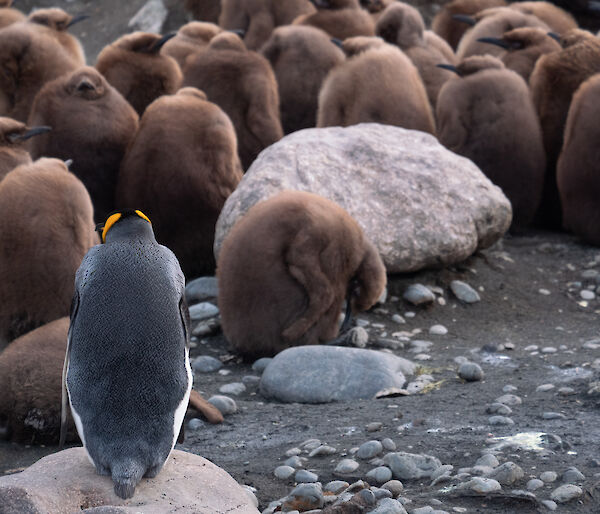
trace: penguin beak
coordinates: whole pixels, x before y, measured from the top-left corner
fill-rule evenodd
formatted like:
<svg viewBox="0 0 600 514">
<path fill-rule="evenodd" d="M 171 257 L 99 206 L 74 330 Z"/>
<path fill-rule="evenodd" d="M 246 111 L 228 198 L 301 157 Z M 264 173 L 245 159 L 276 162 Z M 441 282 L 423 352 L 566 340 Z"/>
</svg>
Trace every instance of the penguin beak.
<svg viewBox="0 0 600 514">
<path fill-rule="evenodd" d="M 21 140 L 26 140 L 32 137 L 46 133 L 52 130 L 53 129 L 49 126 L 41 126 L 37 127 L 34 127 L 28 130 L 23 134 L 20 137 Z"/>
<path fill-rule="evenodd" d="M 337 38 L 331 38 L 331 42 L 333 43 L 341 49 L 343 50 L 343 44 L 342 40 L 341 40 Z"/>
<path fill-rule="evenodd" d="M 163 36 L 153 44 L 150 48 L 150 52 L 153 53 L 158 53 L 164 44 L 171 39 L 176 36 L 176 32 L 172 32 Z"/>
<path fill-rule="evenodd" d="M 87 79 L 83 79 L 78 85 L 77 88 L 79 91 L 88 90 L 94 90 L 95 86 L 89 81 Z"/>
<path fill-rule="evenodd" d="M 86 19 L 90 18 L 90 15 L 84 14 L 74 16 L 71 21 L 67 24 L 67 28 L 68 28 L 77 23 Z"/>
<path fill-rule="evenodd" d="M 467 15 L 457 14 L 456 15 L 452 15 L 452 19 L 453 19 L 460 22 L 465 23 L 470 26 L 474 26 L 477 22 L 473 17 Z"/>
<path fill-rule="evenodd" d="M 477 39 L 478 42 L 492 44 L 503 48 L 507 50 L 511 49 L 511 45 L 507 42 L 501 39 L 492 37 L 485 37 Z"/>
<path fill-rule="evenodd" d="M 554 32 L 548 32 L 547 35 L 555 40 L 559 43 L 561 43 L 561 39 L 560 35 Z"/>
<path fill-rule="evenodd" d="M 453 72 L 460 76 L 460 72 L 459 71 L 454 65 L 448 64 L 437 64 L 436 66 L 440 68 L 448 70 Z"/>
<path fill-rule="evenodd" d="M 243 39 L 246 33 L 247 32 L 243 29 L 230 29 L 226 31 L 233 33 L 237 35 L 242 39 Z"/>
<path fill-rule="evenodd" d="M 309 0 L 317 9 L 321 8 L 322 9 L 327 9 L 331 8 L 330 2 L 327 0 Z"/>
</svg>

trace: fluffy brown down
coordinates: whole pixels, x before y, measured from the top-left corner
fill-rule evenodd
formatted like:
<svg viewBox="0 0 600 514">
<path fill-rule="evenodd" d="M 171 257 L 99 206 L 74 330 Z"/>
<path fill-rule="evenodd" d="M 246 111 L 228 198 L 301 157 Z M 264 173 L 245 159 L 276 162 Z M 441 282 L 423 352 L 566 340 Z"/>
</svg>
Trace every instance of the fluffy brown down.
<svg viewBox="0 0 600 514">
<path fill-rule="evenodd" d="M 540 125 L 530 97 L 527 85 L 521 76 L 503 66 L 502 62 L 492 56 L 471 56 L 457 66 L 460 75 L 448 81 L 441 90 L 436 111 L 438 138 L 442 144 L 452 151 L 469 158 L 479 167 L 492 182 L 500 187 L 511 202 L 513 211 L 512 229 L 524 227 L 531 223 L 541 200 L 545 168 L 545 158 Z"/>
<path fill-rule="evenodd" d="M 540 212 L 540 223 L 550 227 L 561 227 L 561 210 L 556 181 L 556 165 L 563 142 L 563 133 L 572 96 L 582 83 L 600 70 L 600 41 L 590 33 L 587 37 L 560 51 L 544 55 L 538 60 L 530 78 L 530 88 L 533 101 L 541 123 L 547 162 L 545 189 Z M 577 38 L 581 37 L 581 31 L 577 31 Z"/>
<path fill-rule="evenodd" d="M 94 231 L 93 210 L 89 195 L 80 180 L 68 170 L 64 162 L 57 159 L 44 158 L 27 165 L 22 165 L 9 172 L 0 183 L 0 306 L 0 349 L 17 337 L 43 324 L 68 314 L 73 294 L 75 273 L 88 249 L 98 241 Z"/>
<path fill-rule="evenodd" d="M 268 59 L 276 76 L 280 100 L 281 120 L 284 132 L 288 134 L 298 130 L 315 126 L 319 91 L 324 80 L 330 70 L 344 61 L 344 54 L 331 40 L 325 32 L 316 28 L 307 26 L 287 26 L 275 29 L 270 38 L 261 49 L 261 54 Z"/>
<path fill-rule="evenodd" d="M 561 34 L 578 27 L 577 22 L 571 14 L 550 2 L 544 1 L 527 1 L 525 2 L 514 2 L 510 4 L 510 7 L 526 14 L 531 14 L 536 16 L 550 27 L 552 31 Z"/>
<path fill-rule="evenodd" d="M 316 27 L 321 29 L 328 33 L 331 37 L 343 40 L 347 38 L 358 36 L 374 36 L 374 21 L 367 11 L 361 8 L 358 0 L 322 0 L 316 13 L 300 16 L 294 20 L 294 24 L 308 25 Z"/>
<path fill-rule="evenodd" d="M 213 250 L 215 224 L 225 201 L 242 178 L 242 168 L 238 157 L 235 130 L 227 115 L 216 105 L 206 100 L 205 94 L 194 88 L 183 88 L 175 95 L 161 97 L 149 106 L 140 121 L 140 127 L 123 161 L 117 186 L 116 201 L 117 208 L 135 207 L 149 216 L 158 242 L 170 248 L 176 255 L 187 278 L 214 273 L 215 265 Z"/>
<path fill-rule="evenodd" d="M 25 124 L 10 118 L 0 117 L 0 182 L 4 176 L 18 165 L 32 163 L 31 158 L 24 141 L 20 137 L 26 132 L 27 128 Z"/>
<path fill-rule="evenodd" d="M 181 85 L 182 75 L 177 62 L 172 58 L 159 52 L 168 39 L 157 34 L 142 32 L 135 32 L 121 37 L 103 49 L 98 56 L 95 68 L 114 86 L 141 116 L 147 105 L 160 96 L 175 93 Z"/>
<path fill-rule="evenodd" d="M 443 5 L 441 10 L 436 15 L 432 21 L 432 30 L 449 43 L 452 48 L 456 49 L 460 40 L 469 27 L 466 23 L 454 19 L 453 15 L 466 15 L 471 16 L 487 8 L 502 6 L 506 6 L 505 0 L 453 0 Z"/>
<path fill-rule="evenodd" d="M 594 75 L 583 83 L 573 96 L 566 123 L 564 144 L 557 165 L 557 180 L 562 208 L 563 227 L 577 234 L 589 243 L 600 247 L 600 205 L 598 200 L 600 193 L 600 161 L 598 147 L 600 132 L 598 121 L 600 114 L 600 105 L 598 101 L 600 93 L 600 75 Z"/>
<path fill-rule="evenodd" d="M 275 76 L 268 61 L 256 52 L 246 50 L 241 40 L 233 33 L 223 32 L 212 39 L 206 51 L 190 57 L 184 69 L 184 77 L 182 87 L 195 87 L 204 91 L 209 101 L 218 105 L 230 118 L 236 130 L 239 154 L 244 170 L 248 168 L 262 150 L 283 137 L 283 132 L 280 119 L 278 90 Z"/>
<path fill-rule="evenodd" d="M 233 228 L 224 241 L 218 260 L 219 302 L 224 333 L 236 351 L 247 357 L 271 356 L 290 346 L 324 343 L 338 334 L 338 320 L 344 299 L 351 286 L 353 291 L 351 304 L 354 311 L 367 310 L 377 301 L 386 284 L 385 268 L 376 249 L 366 238 L 356 221 L 343 209 L 333 202 L 314 194 L 296 191 L 285 191 L 252 207 Z"/>
<path fill-rule="evenodd" d="M 330 71 L 320 91 L 317 123 L 317 127 L 338 126 L 347 126 L 365 122 L 383 123 L 435 134 L 435 124 L 431 108 L 424 85 L 415 66 L 401 50 L 394 46 L 384 43 L 378 38 L 373 38 L 375 46 L 347 59 L 348 60 Z"/>
<path fill-rule="evenodd" d="M 47 125 L 53 127 L 52 131 L 31 140 L 30 149 L 33 158 L 48 156 L 74 160 L 69 169 L 80 178 L 90 193 L 94 206 L 96 221 L 103 221 L 114 208 L 114 197 L 118 170 L 128 144 L 135 134 L 138 123 L 138 115 L 119 93 L 93 67 L 84 67 L 46 84 L 36 97 L 29 120 L 30 126 Z"/>
<path fill-rule="evenodd" d="M 184 0 L 184 8 L 192 15 L 193 19 L 217 24 L 221 10 L 221 0 Z"/>
<path fill-rule="evenodd" d="M 17 22 L 23 21 L 27 18 L 22 12 L 17 9 L 11 8 L 12 0 L 4 0 L 0 2 L 0 29 Z"/>
<path fill-rule="evenodd" d="M 376 34 L 387 42 L 397 46 L 408 56 L 417 68 L 426 89 L 429 100 L 434 110 L 439 92 L 445 82 L 452 76 L 452 72 L 437 66 L 439 64 L 455 64 L 454 56 L 449 60 L 445 52 L 440 51 L 439 44 L 429 44 L 425 37 L 425 27 L 423 19 L 418 10 L 411 6 L 402 2 L 396 2 L 387 8 L 376 24 Z"/>
<path fill-rule="evenodd" d="M 240 29 L 245 31 L 244 40 L 246 47 L 251 50 L 258 50 L 268 39 L 275 28 L 279 26 L 291 24 L 294 19 L 301 15 L 314 13 L 315 9 L 309 0 L 222 0 L 222 7 L 218 25 L 227 30 Z"/>
<path fill-rule="evenodd" d="M 37 28 L 32 23 L 24 22 L 18 22 L 0 30 L 0 93 L 0 116 L 7 116 L 26 123 L 35 96 L 45 83 L 54 79 L 77 68 L 77 64 L 57 41 Z"/>
<path fill-rule="evenodd" d="M 182 70 L 189 55 L 204 50 L 208 45 L 211 39 L 222 31 L 221 27 L 212 23 L 196 21 L 192 21 L 180 27 L 175 36 L 164 44 L 160 51 L 161 54 L 166 55 L 174 59 Z"/>
</svg>

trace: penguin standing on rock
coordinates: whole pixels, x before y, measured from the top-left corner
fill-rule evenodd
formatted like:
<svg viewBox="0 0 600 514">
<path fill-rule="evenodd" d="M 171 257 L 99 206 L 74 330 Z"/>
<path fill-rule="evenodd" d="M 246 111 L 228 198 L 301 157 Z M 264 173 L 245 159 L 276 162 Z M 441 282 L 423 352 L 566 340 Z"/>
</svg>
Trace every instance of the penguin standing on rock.
<svg viewBox="0 0 600 514">
<path fill-rule="evenodd" d="M 85 256 L 76 276 L 63 378 L 63 401 L 62 426 L 66 427 L 66 391 L 77 430 L 89 457 L 99 474 L 112 476 L 115 493 L 122 498 L 131 498 L 142 477 L 152 478 L 161 470 L 175 444 L 182 425 L 192 386 L 192 375 L 189 359 L 189 314 L 184 298 L 184 277 L 175 255 L 167 248 L 157 243 L 149 219 L 139 210 L 124 210 L 110 215 L 101 229 L 102 244 L 94 247 Z M 61 443 L 66 434 L 61 427 Z"/>
</svg>

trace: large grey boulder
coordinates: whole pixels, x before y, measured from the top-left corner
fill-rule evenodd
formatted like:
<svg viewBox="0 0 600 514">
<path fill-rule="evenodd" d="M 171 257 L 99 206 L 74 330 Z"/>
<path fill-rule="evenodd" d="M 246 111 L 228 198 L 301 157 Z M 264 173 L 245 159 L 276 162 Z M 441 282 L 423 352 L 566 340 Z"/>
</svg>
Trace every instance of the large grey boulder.
<svg viewBox="0 0 600 514">
<path fill-rule="evenodd" d="M 263 151 L 249 169 L 235 191 L 226 201 L 216 226 L 214 254 L 217 258 L 223 240 L 236 221 L 253 205 L 286 189 L 314 192 L 336 202 L 348 211 L 358 222 L 379 251 L 388 272 L 405 272 L 462 261 L 477 250 L 491 245 L 505 233 L 511 222 L 512 212 L 509 200 L 471 161 L 447 150 L 430 134 L 381 124 L 361 124 L 345 128 L 337 127 L 308 129 L 292 133 Z"/>
<path fill-rule="evenodd" d="M 83 448 L 71 448 L 43 458 L 22 472 L 0 478 L 0 512 L 21 512 L 31 514 L 45 513 L 64 514 L 83 511 L 109 514 L 124 513 L 160 514 L 170 512 L 213 514 L 220 513 L 255 514 L 259 512 L 246 492 L 228 473 L 202 457 L 174 449 L 160 474 L 155 479 L 143 479 L 137 487 L 133 498 L 124 500 L 116 496 L 113 490 L 113 483 L 110 477 L 97 475 L 94 468 L 87 458 Z"/>
<path fill-rule="evenodd" d="M 285 402 L 312 403 L 325 403 L 337 401 L 374 398 L 377 392 L 390 387 L 402 388 L 406 380 L 404 374 L 413 374 L 416 368 L 412 362 L 392 354 L 371 350 L 333 346 L 309 345 L 289 348 L 279 353 L 267 366 L 260 381 L 260 391 L 263 396 Z"/>
</svg>

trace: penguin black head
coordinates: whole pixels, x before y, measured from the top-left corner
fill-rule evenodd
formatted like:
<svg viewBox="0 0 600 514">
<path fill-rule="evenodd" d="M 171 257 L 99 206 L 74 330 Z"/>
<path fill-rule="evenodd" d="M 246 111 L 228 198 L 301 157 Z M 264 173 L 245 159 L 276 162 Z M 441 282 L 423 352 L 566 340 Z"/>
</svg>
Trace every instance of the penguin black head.
<svg viewBox="0 0 600 514">
<path fill-rule="evenodd" d="M 100 235 L 102 243 L 106 243 L 106 239 L 109 232 L 116 226 L 119 229 L 113 232 L 120 237 L 129 238 L 136 236 L 149 237 L 154 238 L 152 227 L 149 219 L 141 210 L 128 209 L 124 209 L 110 214 L 104 223 L 100 223 L 96 226 L 96 230 Z"/>
</svg>

